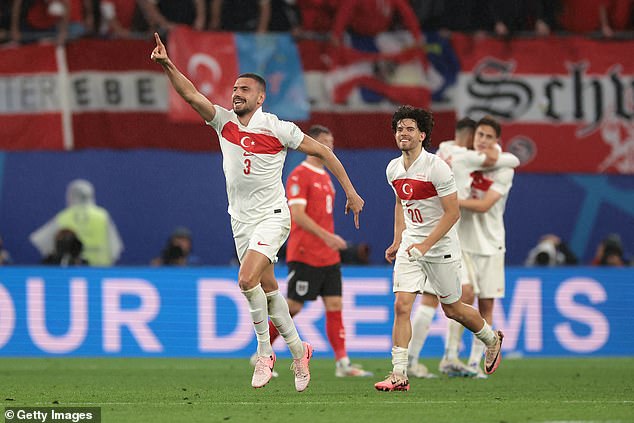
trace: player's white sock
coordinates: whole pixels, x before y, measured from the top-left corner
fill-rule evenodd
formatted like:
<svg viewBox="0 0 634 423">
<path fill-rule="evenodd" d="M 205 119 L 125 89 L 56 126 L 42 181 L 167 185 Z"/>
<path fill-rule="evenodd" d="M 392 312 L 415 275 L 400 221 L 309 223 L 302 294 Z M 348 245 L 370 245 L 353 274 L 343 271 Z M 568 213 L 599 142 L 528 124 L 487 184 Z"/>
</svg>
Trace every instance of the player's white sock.
<svg viewBox="0 0 634 423">
<path fill-rule="evenodd" d="M 259 283 L 258 285 L 253 288 L 242 292 L 245 296 L 248 302 L 250 312 L 258 343 L 258 347 L 257 349 L 258 355 L 269 355 L 273 353 L 273 350 L 270 341 L 268 326 L 268 311 L 266 294 Z"/>
<path fill-rule="evenodd" d="M 288 305 L 284 297 L 280 294 L 279 290 L 277 290 L 266 294 L 266 299 L 268 302 L 268 312 L 271 320 L 287 344 L 292 355 L 295 359 L 303 357 L 304 352 L 303 345 L 289 311 Z"/>
<path fill-rule="evenodd" d="M 351 363 L 349 357 L 347 356 L 345 356 L 336 361 L 337 364 L 342 367 L 346 368 L 350 367 Z"/>
<path fill-rule="evenodd" d="M 445 350 L 445 358 L 449 360 L 458 359 L 459 355 L 459 349 L 463 334 L 464 330 L 464 326 L 458 322 L 449 318 L 447 328 L 447 334 Z"/>
<path fill-rule="evenodd" d="M 484 325 L 482 329 L 474 334 L 478 339 L 482 341 L 485 345 L 490 346 L 494 345 L 498 339 L 497 335 L 485 320 L 483 318 Z"/>
<path fill-rule="evenodd" d="M 408 363 L 407 358 L 407 349 L 401 347 L 393 346 L 392 351 L 392 356 L 393 372 L 402 374 L 406 376 L 407 374 L 407 367 Z"/>
<path fill-rule="evenodd" d="M 474 336 L 473 338 L 470 355 L 468 363 L 469 366 L 475 368 L 479 368 L 481 360 L 484 354 L 486 348 L 485 344 Z"/>
<path fill-rule="evenodd" d="M 436 309 L 426 305 L 421 305 L 417 310 L 414 316 L 412 324 L 412 336 L 408 348 L 408 359 L 409 365 L 415 364 L 418 360 L 421 351 L 428 335 L 431 323 L 435 314 Z"/>
</svg>

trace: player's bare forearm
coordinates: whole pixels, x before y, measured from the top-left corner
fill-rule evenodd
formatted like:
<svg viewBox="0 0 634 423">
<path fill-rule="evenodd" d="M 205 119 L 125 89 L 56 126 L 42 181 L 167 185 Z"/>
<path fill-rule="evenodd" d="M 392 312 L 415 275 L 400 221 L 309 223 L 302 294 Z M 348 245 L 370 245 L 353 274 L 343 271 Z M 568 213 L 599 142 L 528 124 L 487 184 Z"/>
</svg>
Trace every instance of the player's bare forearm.
<svg viewBox="0 0 634 423">
<path fill-rule="evenodd" d="M 489 189 L 485 195 L 485 197 L 480 199 L 476 198 L 471 198 L 467 199 L 459 200 L 459 207 L 464 208 L 471 211 L 479 213 L 484 213 L 488 211 L 502 196 L 502 195 L 494 190 Z"/>
<path fill-rule="evenodd" d="M 460 212 L 458 204 L 457 194 L 456 193 L 440 198 L 443 209 L 443 215 L 429 235 L 420 244 L 414 244 L 420 251 L 423 255 L 444 236 L 458 221 L 460 217 Z M 412 246 L 407 249 L 409 250 Z"/>
<path fill-rule="evenodd" d="M 325 229 L 317 224 L 311 217 L 306 214 L 304 210 L 301 210 L 299 205 L 292 205 L 291 210 L 292 220 L 299 226 L 306 231 L 318 237 L 323 240 L 325 240 L 329 232 Z"/>
<path fill-rule="evenodd" d="M 334 154 L 331 149 L 319 143 L 309 136 L 305 135 L 301 144 L 299 145 L 298 150 L 310 155 L 314 156 L 320 159 L 324 164 L 332 173 L 340 183 L 347 197 L 346 212 L 352 211 L 354 215 L 354 222 L 357 229 L 359 228 L 359 214 L 362 210 L 364 205 L 364 200 L 358 195 L 343 166 L 339 160 Z"/>
<path fill-rule="evenodd" d="M 215 115 L 215 109 L 210 101 L 196 89 L 192 82 L 184 76 L 168 57 L 166 49 L 158 33 L 154 33 L 156 45 L 151 54 L 151 59 L 161 65 L 170 82 L 179 95 L 206 121 L 212 121 Z"/>
</svg>

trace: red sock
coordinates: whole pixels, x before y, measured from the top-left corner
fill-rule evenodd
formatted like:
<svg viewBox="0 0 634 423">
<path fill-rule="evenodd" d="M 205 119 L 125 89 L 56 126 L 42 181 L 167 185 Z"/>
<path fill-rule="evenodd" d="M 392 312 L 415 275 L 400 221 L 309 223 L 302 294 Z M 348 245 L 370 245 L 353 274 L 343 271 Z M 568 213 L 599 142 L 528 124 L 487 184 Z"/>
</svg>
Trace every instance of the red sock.
<svg viewBox="0 0 634 423">
<path fill-rule="evenodd" d="M 326 311 L 326 330 L 329 341 L 334 351 L 336 360 L 340 359 L 347 356 L 345 344 L 345 331 L 342 320 L 342 311 Z"/>
<path fill-rule="evenodd" d="M 279 336 L 279 332 L 272 322 L 273 321 L 269 320 L 269 327 L 270 343 L 273 344 L 273 343 Z"/>
</svg>

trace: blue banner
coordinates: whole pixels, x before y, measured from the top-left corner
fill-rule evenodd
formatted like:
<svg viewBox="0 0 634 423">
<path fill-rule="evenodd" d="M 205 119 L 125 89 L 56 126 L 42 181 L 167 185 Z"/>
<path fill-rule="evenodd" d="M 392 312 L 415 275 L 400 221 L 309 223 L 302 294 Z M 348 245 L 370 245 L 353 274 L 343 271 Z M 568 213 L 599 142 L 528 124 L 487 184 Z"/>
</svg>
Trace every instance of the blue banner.
<svg viewBox="0 0 634 423">
<path fill-rule="evenodd" d="M 304 83 L 302 66 L 297 48 L 290 34 L 260 34 L 236 33 L 235 41 L 238 52 L 238 58 L 240 73 L 255 72 L 263 76 L 267 82 L 267 99 L 264 106 L 265 111 L 278 115 L 282 119 L 292 121 L 309 119 L 310 108 Z"/>
<path fill-rule="evenodd" d="M 187 268 L 181 269 L 125 268 L 103 269 L 77 268 L 5 268 L 0 269 L 0 356 L 122 356 L 247 357 L 257 348 L 247 304 L 236 283 L 237 268 Z M 507 297 L 495 306 L 494 325 L 505 332 L 504 352 L 527 356 L 626 356 L 634 354 L 634 330 L 629 315 L 634 299 L 631 282 L 634 278 L 634 269 L 577 268 L 542 270 L 512 268 L 507 270 Z M 390 267 L 348 268 L 344 269 L 344 319 L 346 327 L 348 352 L 353 356 L 387 357 L 391 348 L 391 331 L 393 319 L 393 299 Z M 324 309 L 320 300 L 308 304 L 295 320 L 301 336 L 313 344 L 317 356 L 333 356 L 325 331 Z M 422 356 L 442 356 L 446 320 L 439 309 Z M 274 346 L 281 356 L 289 356 L 285 344 L 279 339 Z M 277 275 L 284 293 L 286 268 L 279 268 Z M 466 334 L 465 343 L 470 346 L 470 335 Z"/>
</svg>

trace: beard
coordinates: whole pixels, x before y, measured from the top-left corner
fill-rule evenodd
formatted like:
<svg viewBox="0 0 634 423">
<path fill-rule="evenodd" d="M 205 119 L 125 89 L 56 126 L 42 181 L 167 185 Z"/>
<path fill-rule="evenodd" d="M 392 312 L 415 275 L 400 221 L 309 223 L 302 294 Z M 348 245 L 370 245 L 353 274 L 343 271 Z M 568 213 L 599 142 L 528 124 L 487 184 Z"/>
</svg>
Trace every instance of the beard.
<svg viewBox="0 0 634 423">
<path fill-rule="evenodd" d="M 253 111 L 254 108 L 249 105 L 245 102 L 240 106 L 238 110 L 234 104 L 233 109 L 237 116 L 243 116 Z"/>
</svg>

